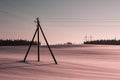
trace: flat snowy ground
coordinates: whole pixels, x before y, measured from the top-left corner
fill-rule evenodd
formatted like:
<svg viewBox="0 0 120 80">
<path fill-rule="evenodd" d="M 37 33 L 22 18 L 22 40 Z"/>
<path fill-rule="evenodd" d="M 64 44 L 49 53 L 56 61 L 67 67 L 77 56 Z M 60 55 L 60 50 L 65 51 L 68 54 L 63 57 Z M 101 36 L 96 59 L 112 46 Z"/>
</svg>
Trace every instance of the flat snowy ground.
<svg viewBox="0 0 120 80">
<path fill-rule="evenodd" d="M 29 54 L 27 58 L 27 63 L 19 62 L 22 60 L 23 60 L 26 53 L 28 47 L 0 47 L 0 80 L 120 80 L 120 46 L 82 46 L 84 47 L 68 48 L 52 48 L 54 54 L 58 62 L 58 65 L 54 64 L 54 62 L 47 48 L 41 48 L 40 59 L 42 61 L 38 62 L 37 61 L 37 49 L 36 47 L 32 47 Z"/>
</svg>

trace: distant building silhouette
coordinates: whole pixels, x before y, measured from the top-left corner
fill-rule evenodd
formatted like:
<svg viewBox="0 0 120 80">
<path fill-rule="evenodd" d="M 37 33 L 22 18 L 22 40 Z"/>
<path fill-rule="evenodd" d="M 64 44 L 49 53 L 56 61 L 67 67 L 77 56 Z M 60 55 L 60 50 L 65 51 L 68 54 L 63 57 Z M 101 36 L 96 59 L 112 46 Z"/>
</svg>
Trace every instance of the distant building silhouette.
<svg viewBox="0 0 120 80">
<path fill-rule="evenodd" d="M 113 39 L 111 40 L 99 40 L 89 41 L 85 41 L 84 44 L 96 44 L 109 45 L 120 45 L 120 40 Z"/>
</svg>

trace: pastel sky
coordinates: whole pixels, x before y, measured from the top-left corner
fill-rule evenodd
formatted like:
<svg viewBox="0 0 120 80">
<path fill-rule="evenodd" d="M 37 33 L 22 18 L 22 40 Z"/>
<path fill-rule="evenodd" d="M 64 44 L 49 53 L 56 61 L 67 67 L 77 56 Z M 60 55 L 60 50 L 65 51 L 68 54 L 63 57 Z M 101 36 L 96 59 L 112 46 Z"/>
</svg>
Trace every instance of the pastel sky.
<svg viewBox="0 0 120 80">
<path fill-rule="evenodd" d="M 71 42 L 76 44 L 85 41 L 85 37 L 86 35 L 89 40 L 91 35 L 92 36 L 92 40 L 101 39 L 115 39 L 115 37 L 120 40 L 120 0 L 0 0 L 0 39 L 24 39 L 31 40 L 35 31 L 36 27 L 36 23 L 34 23 L 34 21 L 38 16 L 40 19 L 41 25 L 47 37 L 50 44 L 55 44 L 60 43 Z M 40 37 L 42 44 L 44 44 L 43 38 L 41 34 Z"/>
</svg>

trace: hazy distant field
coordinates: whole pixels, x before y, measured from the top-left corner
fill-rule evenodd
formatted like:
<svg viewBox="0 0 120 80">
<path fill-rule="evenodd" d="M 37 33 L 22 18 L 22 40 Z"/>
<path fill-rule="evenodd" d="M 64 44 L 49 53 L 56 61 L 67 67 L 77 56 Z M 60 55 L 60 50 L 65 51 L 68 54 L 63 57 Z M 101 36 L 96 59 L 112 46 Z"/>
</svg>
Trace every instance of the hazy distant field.
<svg viewBox="0 0 120 80">
<path fill-rule="evenodd" d="M 23 63 L 19 61 L 23 59 L 27 50 L 27 47 L 0 47 L 0 80 L 120 80 L 120 46 L 97 46 L 93 45 L 95 46 L 87 46 L 68 48 L 52 48 L 53 51 L 56 58 L 58 62 L 58 65 L 54 64 L 54 62 L 47 48 L 41 48 L 41 54 L 40 58 L 41 62 L 37 62 L 37 49 L 36 47 L 32 47 L 30 52 L 27 58 L 28 63 Z"/>
</svg>

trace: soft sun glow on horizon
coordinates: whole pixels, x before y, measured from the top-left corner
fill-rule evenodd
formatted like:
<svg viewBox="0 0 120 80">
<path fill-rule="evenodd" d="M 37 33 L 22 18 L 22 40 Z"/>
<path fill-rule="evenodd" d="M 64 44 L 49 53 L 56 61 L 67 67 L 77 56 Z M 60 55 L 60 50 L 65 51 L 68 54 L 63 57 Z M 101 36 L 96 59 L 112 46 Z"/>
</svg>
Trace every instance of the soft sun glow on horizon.
<svg viewBox="0 0 120 80">
<path fill-rule="evenodd" d="M 40 23 L 45 33 L 49 43 L 52 44 L 60 44 L 68 42 L 71 42 L 77 44 L 84 43 L 82 42 L 86 40 L 106 39 L 120 39 L 120 10 L 120 4 L 119 6 L 120 0 L 24 0 L 0 0 L 0 39 L 24 39 L 31 40 L 35 31 L 36 27 L 36 23 L 33 23 L 37 16 L 38 17 L 40 18 Z M 40 35 L 40 39 L 43 45 L 44 43 L 42 35 Z"/>
</svg>

